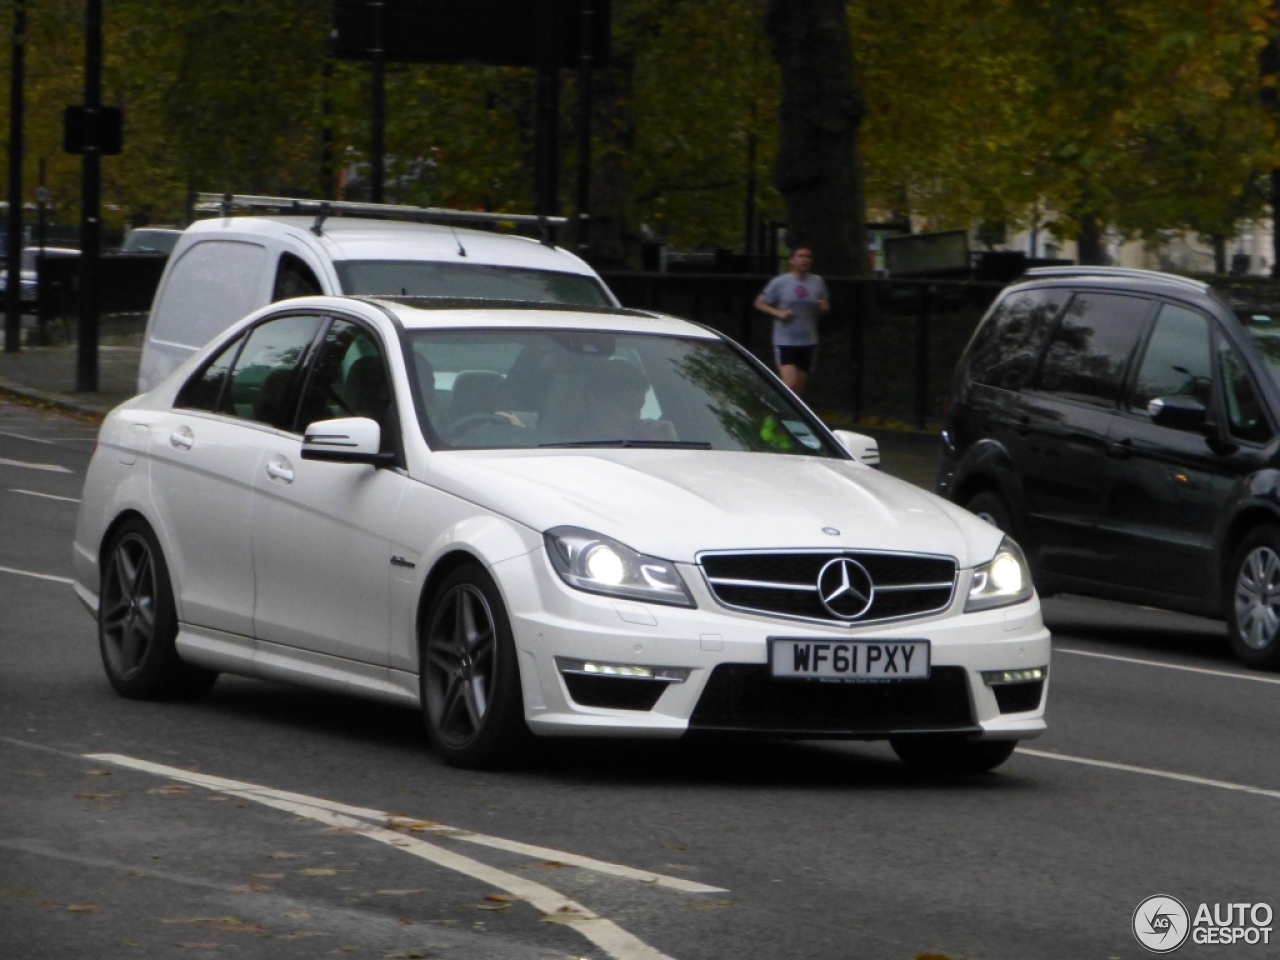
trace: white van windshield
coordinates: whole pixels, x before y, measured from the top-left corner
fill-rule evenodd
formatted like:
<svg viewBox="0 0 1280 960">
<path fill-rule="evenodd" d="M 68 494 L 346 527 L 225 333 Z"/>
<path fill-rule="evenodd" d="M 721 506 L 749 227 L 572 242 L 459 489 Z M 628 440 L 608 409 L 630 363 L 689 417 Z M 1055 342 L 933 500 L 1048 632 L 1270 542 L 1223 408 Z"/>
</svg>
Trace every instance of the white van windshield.
<svg viewBox="0 0 1280 960">
<path fill-rule="evenodd" d="M 352 295 L 468 298 L 569 304 L 580 306 L 612 306 L 612 301 L 599 281 L 587 275 L 502 266 L 431 261 L 384 261 L 342 260 L 334 263 L 344 293 Z"/>
</svg>

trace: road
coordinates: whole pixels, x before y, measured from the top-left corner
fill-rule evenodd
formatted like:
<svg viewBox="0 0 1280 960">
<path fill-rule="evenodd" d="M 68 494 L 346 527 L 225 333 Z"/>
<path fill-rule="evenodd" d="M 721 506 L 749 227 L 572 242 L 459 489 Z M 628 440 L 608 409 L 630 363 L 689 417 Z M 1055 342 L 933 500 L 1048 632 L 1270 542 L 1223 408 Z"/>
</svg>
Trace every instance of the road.
<svg viewBox="0 0 1280 960">
<path fill-rule="evenodd" d="M 628 960 L 993 958 L 1136 958 L 1148 955 L 1131 933 L 1133 911 L 1149 895 L 1170 894 L 1189 906 L 1264 902 L 1280 910 L 1280 676 L 1243 671 L 1227 656 L 1221 624 L 1177 615 L 1074 598 L 1045 601 L 1054 638 L 1049 734 L 1025 745 L 994 775 L 946 782 L 913 776 L 880 744 L 756 742 L 725 744 L 542 743 L 512 771 L 476 773 L 449 769 L 428 749 L 416 713 L 228 676 L 199 704 L 128 703 L 110 691 L 98 660 L 94 625 L 67 583 L 76 502 L 95 433 L 91 425 L 0 402 L 0 882 L 0 959 L 153 957 L 583 958 Z M 1188 943 L 1177 956 L 1243 958 L 1280 955 L 1277 946 Z"/>
</svg>

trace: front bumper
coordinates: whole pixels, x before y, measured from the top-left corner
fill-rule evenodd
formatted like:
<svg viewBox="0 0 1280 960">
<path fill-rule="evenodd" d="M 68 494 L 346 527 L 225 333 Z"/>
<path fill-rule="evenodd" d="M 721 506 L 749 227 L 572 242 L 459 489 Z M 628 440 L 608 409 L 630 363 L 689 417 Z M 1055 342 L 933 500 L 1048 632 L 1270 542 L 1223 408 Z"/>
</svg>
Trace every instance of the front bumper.
<svg viewBox="0 0 1280 960">
<path fill-rule="evenodd" d="M 951 606 L 939 615 L 849 628 L 738 612 L 722 607 L 711 594 L 696 565 L 679 565 L 698 606 L 694 609 L 639 603 L 590 594 L 570 588 L 555 574 L 542 550 L 494 565 L 493 571 L 506 600 L 517 648 L 528 724 L 538 734 L 674 738 L 694 729 L 812 738 L 878 739 L 901 733 L 952 732 L 993 739 L 1026 739 L 1043 733 L 1047 678 L 999 697 L 982 672 L 1048 668 L 1051 636 L 1042 624 L 1038 598 L 1016 606 L 968 614 L 962 612 L 971 572 L 961 571 Z M 773 679 L 768 672 L 768 640 L 772 637 L 854 640 L 928 639 L 931 649 L 931 679 L 877 683 L 828 683 Z M 605 665 L 608 672 L 584 673 L 583 664 Z M 651 671 L 653 678 L 625 675 Z"/>
</svg>

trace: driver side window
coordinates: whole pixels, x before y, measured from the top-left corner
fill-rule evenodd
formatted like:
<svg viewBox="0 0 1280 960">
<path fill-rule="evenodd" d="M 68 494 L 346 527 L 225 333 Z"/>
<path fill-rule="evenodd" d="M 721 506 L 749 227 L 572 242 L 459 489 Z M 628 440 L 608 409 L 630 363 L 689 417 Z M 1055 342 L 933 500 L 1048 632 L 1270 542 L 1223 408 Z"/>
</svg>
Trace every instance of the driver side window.
<svg viewBox="0 0 1280 960">
<path fill-rule="evenodd" d="M 1129 409 L 1134 413 L 1148 415 L 1148 403 L 1157 398 L 1180 396 L 1191 397 L 1208 408 L 1212 395 L 1212 366 L 1210 354 L 1210 334 L 1208 318 L 1200 312 L 1166 303 L 1160 311 L 1130 392 Z"/>
<path fill-rule="evenodd" d="M 391 388 L 382 351 L 375 336 L 356 323 L 334 318 L 323 340 L 302 397 L 300 425 L 304 429 L 315 421 L 351 417 L 368 417 L 380 425 L 382 437 L 380 447 L 383 452 L 394 451 L 393 438 L 397 423 Z"/>
</svg>

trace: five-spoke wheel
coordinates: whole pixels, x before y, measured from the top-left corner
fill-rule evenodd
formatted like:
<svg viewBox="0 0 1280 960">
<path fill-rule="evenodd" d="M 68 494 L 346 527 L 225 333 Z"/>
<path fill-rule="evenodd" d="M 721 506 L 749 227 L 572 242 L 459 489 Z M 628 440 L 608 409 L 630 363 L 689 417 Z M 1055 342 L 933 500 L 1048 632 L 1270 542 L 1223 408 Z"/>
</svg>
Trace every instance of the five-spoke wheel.
<svg viewBox="0 0 1280 960">
<path fill-rule="evenodd" d="M 472 767 L 492 764 L 502 758 L 526 731 L 517 665 L 509 622 L 499 594 L 491 578 L 480 567 L 466 566 L 449 575 L 436 593 L 421 640 L 420 690 L 425 722 L 430 737 L 445 760 L 455 765 Z"/>
<path fill-rule="evenodd" d="M 177 618 L 167 567 L 153 531 L 138 518 L 127 520 L 115 533 L 105 553 L 102 567 L 98 622 L 101 655 L 109 682 L 123 696 L 138 699 L 188 698 L 205 694 L 213 684 L 218 674 L 183 663 L 176 650 Z"/>
<path fill-rule="evenodd" d="M 1267 525 L 1255 530 L 1244 539 L 1237 551 L 1229 571 L 1228 622 L 1229 637 L 1235 654 L 1243 662 L 1254 667 L 1273 668 L 1280 667 L 1280 529 Z"/>
</svg>

